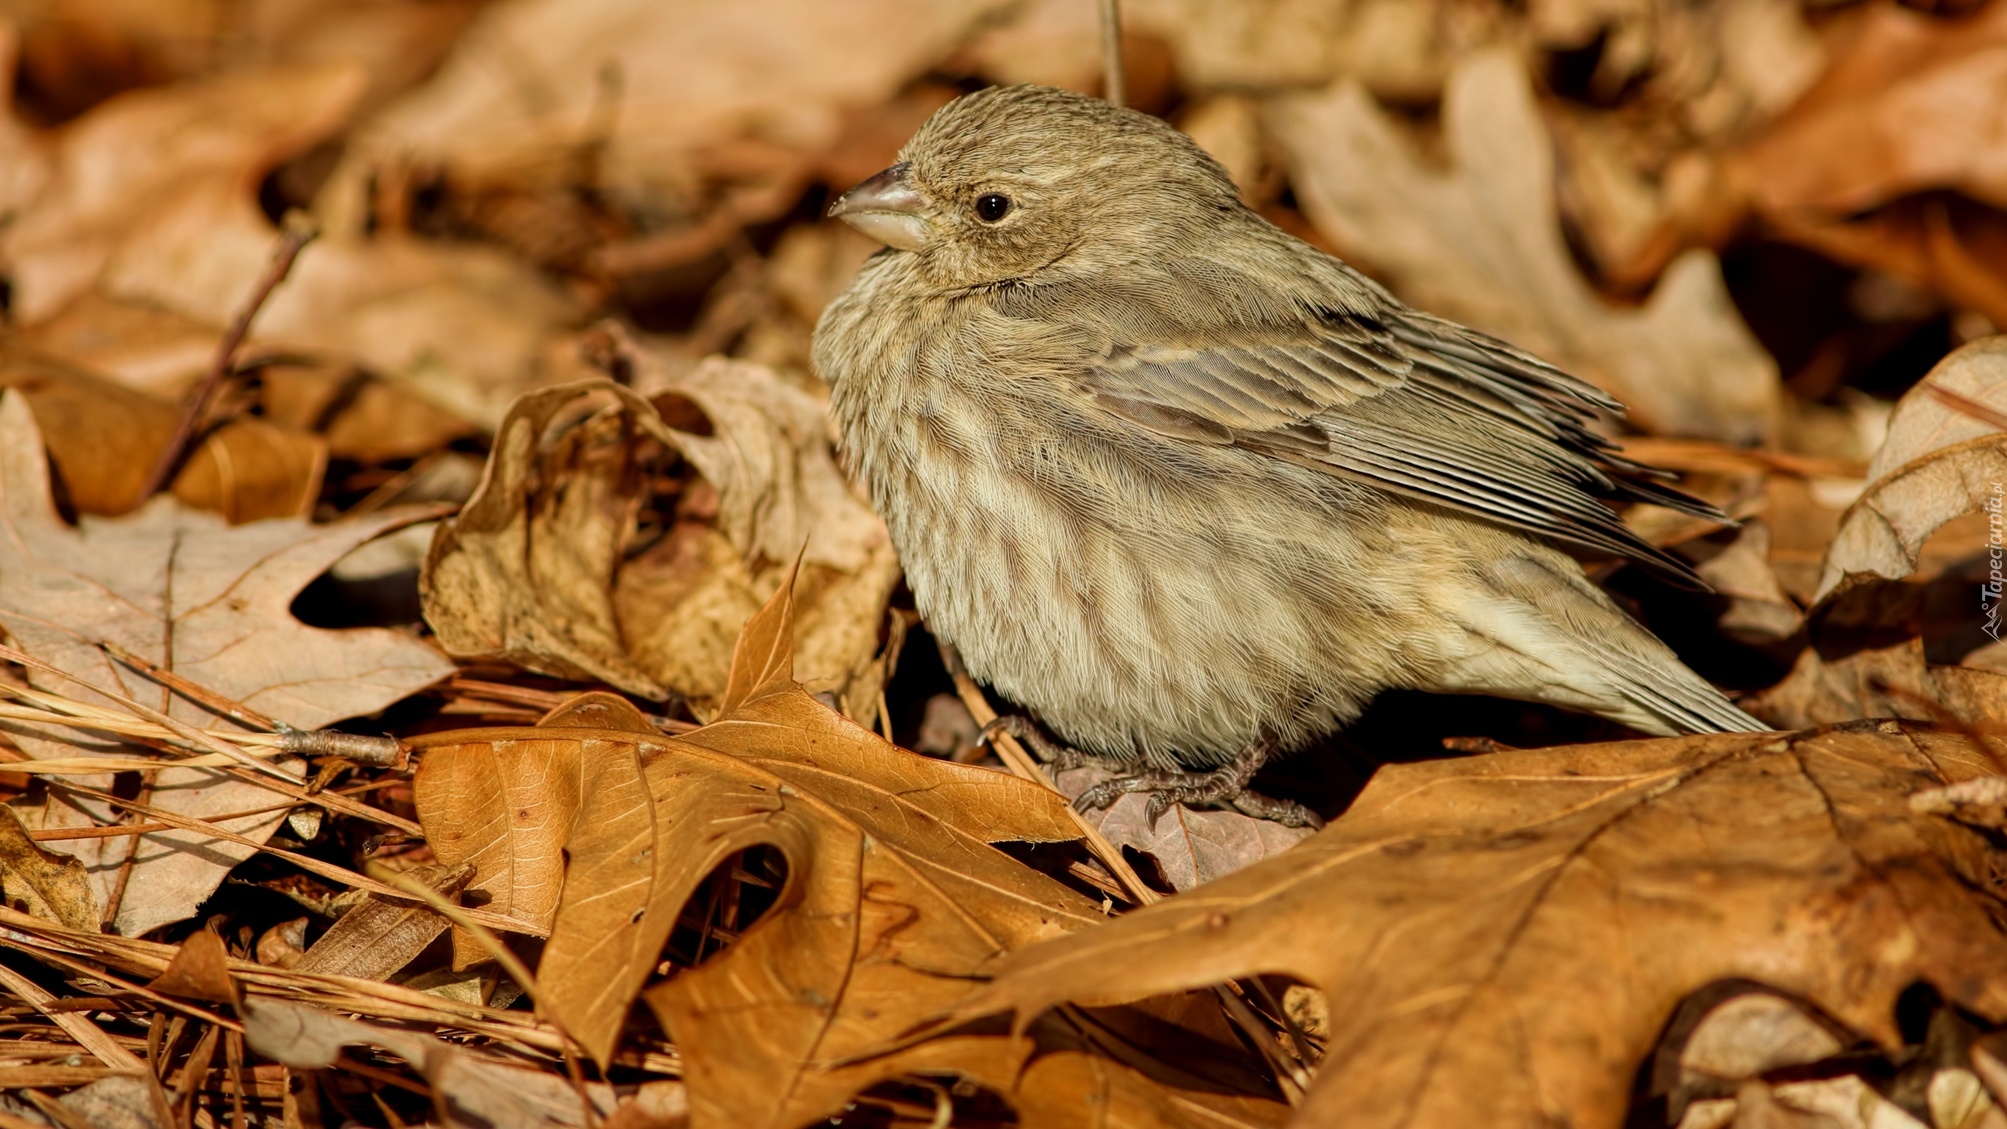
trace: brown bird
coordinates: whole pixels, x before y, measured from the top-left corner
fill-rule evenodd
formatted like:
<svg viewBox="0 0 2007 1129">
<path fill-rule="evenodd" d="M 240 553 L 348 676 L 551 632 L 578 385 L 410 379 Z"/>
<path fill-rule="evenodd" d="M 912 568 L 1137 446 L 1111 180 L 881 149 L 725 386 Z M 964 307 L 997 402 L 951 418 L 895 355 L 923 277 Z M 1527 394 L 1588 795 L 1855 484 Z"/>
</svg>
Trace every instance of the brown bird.
<svg viewBox="0 0 2007 1129">
<path fill-rule="evenodd" d="M 1225 169 L 1185 136 L 1157 118 L 1056 89 L 1021 86 L 980 90 L 943 107 L 913 136 L 894 165 L 843 194 L 829 212 L 886 244 L 819 320 L 813 360 L 830 387 L 844 455 L 887 523 L 924 620 L 982 678 L 1081 751 L 1139 769 L 1080 797 L 1082 806 L 1105 806 L 1126 791 L 1151 791 L 1153 815 L 1173 802 L 1230 806 L 1296 823 L 1314 820 L 1302 807 L 1244 792 L 1265 759 L 1342 727 L 1384 688 L 1495 695 L 1590 711 L 1649 734 L 1763 730 L 1617 607 L 1560 545 L 1628 559 L 1698 585 L 1685 565 L 1636 537 L 1602 500 L 1641 500 L 1720 520 L 1718 511 L 1660 483 L 1669 476 L 1621 457 L 1587 425 L 1622 406 L 1603 392 L 1499 340 L 1409 307 L 1349 266 L 1278 229 L 1244 205 Z"/>
</svg>

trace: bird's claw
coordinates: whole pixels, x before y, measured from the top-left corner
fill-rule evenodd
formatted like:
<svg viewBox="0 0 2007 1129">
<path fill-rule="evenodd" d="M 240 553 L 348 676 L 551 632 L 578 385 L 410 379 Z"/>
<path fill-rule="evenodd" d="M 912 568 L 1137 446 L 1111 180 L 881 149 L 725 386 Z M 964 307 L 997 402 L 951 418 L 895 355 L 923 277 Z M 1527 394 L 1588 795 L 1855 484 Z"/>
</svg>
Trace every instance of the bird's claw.
<svg viewBox="0 0 2007 1129">
<path fill-rule="evenodd" d="M 1195 808 L 1215 807 L 1232 809 L 1254 818 L 1271 820 L 1289 827 L 1322 828 L 1322 820 L 1301 803 L 1273 798 L 1250 790 L 1247 785 L 1273 749 L 1267 745 L 1253 745 L 1232 763 L 1211 772 L 1193 773 L 1152 768 L 1109 779 L 1083 792 L 1073 803 L 1077 811 L 1104 810 L 1128 793 L 1150 793 L 1145 813 L 1151 828 L 1175 804 Z"/>
</svg>

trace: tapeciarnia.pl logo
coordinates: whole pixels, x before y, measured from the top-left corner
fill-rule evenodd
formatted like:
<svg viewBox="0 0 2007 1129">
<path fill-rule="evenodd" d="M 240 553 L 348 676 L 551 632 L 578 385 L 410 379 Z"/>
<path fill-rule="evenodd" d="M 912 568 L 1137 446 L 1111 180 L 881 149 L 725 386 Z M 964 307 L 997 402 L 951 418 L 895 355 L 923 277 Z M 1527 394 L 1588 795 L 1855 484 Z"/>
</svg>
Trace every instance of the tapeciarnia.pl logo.
<svg viewBox="0 0 2007 1129">
<path fill-rule="evenodd" d="M 1997 642 L 2001 640 L 2001 609 L 2003 586 L 2007 584 L 2007 577 L 2003 577 L 2003 557 L 2007 557 L 2007 550 L 2003 550 L 2003 521 L 2002 502 L 2003 488 L 2001 482 L 1991 482 L 1989 497 L 1983 508 L 1988 515 L 1988 544 L 1989 572 L 1987 581 L 1981 585 L 1981 608 L 1985 619 L 1982 628 L 1988 636 Z"/>
</svg>

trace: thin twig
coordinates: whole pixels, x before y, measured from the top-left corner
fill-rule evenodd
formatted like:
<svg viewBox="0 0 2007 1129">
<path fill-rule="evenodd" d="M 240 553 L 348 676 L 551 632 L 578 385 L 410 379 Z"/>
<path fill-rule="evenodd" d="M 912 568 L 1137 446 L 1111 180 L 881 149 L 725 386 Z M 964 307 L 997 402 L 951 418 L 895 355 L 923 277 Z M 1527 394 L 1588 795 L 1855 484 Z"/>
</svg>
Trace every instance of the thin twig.
<svg viewBox="0 0 2007 1129">
<path fill-rule="evenodd" d="M 182 739 L 236 761 L 252 771 L 265 774 L 290 784 L 298 785 L 304 783 L 303 779 L 275 766 L 264 763 L 249 754 L 218 739 L 213 735 L 188 725 L 132 699 L 112 689 L 97 685 L 45 661 L 13 648 L 0 646 L 0 658 L 68 680 L 109 698 L 136 714 L 165 727 Z"/>
<path fill-rule="evenodd" d="M 110 657 L 145 677 L 210 710 L 255 730 L 270 733 L 290 728 L 245 705 L 191 681 L 110 641 L 101 641 L 99 645 Z"/>
<path fill-rule="evenodd" d="M 1121 32 L 1120 0 L 1100 0 L 1099 7 L 1102 57 L 1104 66 L 1104 100 L 1119 106 L 1126 106 L 1126 83 Z"/>
<path fill-rule="evenodd" d="M 236 354 L 248 334 L 251 323 L 276 287 L 285 279 L 302 248 L 320 233 L 317 224 L 305 212 L 289 211 L 282 220 L 280 237 L 267 267 L 246 303 L 225 333 L 207 374 L 184 400 L 181 416 L 144 482 L 139 498 L 143 500 L 159 492 L 171 479 L 185 457 L 186 451 L 201 425 L 220 384 L 232 373 Z"/>
<path fill-rule="evenodd" d="M 104 905 L 101 923 L 108 928 L 115 927 L 136 864 L 141 842 L 141 833 L 134 831 L 128 833 L 124 841 L 125 850 Z M 149 770 L 142 774 L 142 786 L 136 798 L 140 802 L 150 802 L 153 797 L 158 772 Z"/>
</svg>

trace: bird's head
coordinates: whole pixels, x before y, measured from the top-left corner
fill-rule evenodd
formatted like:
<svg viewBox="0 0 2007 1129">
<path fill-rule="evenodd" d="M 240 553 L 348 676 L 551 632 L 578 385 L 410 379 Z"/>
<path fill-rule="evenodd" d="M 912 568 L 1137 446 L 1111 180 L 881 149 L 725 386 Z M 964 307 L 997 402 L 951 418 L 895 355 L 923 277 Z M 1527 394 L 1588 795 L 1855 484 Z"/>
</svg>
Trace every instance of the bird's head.
<svg viewBox="0 0 2007 1129">
<path fill-rule="evenodd" d="M 1096 272 L 1154 255 L 1202 235 L 1242 208 L 1229 174 L 1191 140 L 1158 118 L 1048 87 L 1012 86 L 987 89 L 958 98 L 935 113 L 902 149 L 899 162 L 852 188 L 828 212 L 896 250 L 918 256 L 924 274 L 944 287 L 976 287 L 1041 276 Z"/>
</svg>

